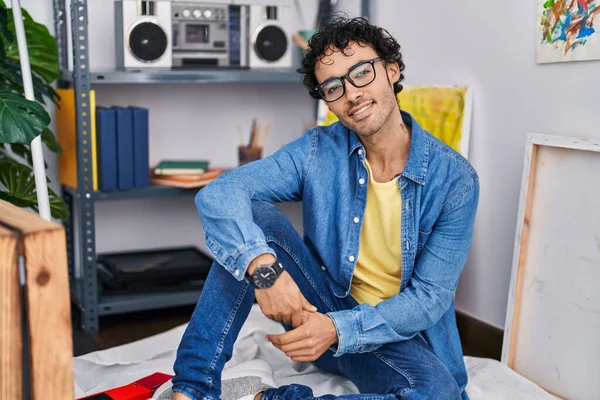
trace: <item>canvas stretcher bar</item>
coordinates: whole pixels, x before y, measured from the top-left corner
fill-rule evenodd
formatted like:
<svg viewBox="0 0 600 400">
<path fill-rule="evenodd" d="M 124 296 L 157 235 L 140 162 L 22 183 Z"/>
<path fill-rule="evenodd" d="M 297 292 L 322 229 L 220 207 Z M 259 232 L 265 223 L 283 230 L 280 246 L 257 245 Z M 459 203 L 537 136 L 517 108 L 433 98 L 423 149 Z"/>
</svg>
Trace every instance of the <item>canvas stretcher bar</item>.
<svg viewBox="0 0 600 400">
<path fill-rule="evenodd" d="M 600 140 L 532 134 L 528 134 L 519 206 L 502 355 L 502 362 L 556 396 L 563 398 L 596 398 L 600 391 L 600 357 L 600 257 L 600 155 Z"/>
</svg>

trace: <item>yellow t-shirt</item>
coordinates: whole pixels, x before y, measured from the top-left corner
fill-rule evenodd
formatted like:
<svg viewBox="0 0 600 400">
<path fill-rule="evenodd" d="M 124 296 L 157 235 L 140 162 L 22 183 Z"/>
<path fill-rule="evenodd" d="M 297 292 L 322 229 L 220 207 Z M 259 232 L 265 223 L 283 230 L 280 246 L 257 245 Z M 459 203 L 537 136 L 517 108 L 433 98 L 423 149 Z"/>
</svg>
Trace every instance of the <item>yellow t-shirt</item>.
<svg viewBox="0 0 600 400">
<path fill-rule="evenodd" d="M 361 233 L 358 258 L 351 285 L 351 295 L 359 304 L 367 303 L 373 306 L 396 295 L 400 291 L 402 261 L 401 250 L 401 192 L 396 179 L 383 183 L 374 182 L 370 166 L 365 158 L 365 164 L 369 173 L 369 181 L 366 205 Z"/>
</svg>

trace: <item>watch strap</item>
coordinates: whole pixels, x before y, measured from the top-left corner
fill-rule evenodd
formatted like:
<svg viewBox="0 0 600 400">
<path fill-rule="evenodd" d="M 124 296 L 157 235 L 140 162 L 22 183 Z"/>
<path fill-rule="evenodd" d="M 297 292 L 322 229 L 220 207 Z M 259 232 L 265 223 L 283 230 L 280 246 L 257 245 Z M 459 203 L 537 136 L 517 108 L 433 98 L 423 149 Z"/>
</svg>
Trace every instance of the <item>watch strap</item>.
<svg viewBox="0 0 600 400">
<path fill-rule="evenodd" d="M 276 259 L 274 263 L 270 266 L 276 271 L 277 276 L 281 275 L 281 274 L 284 270 L 283 264 L 278 260 L 280 259 Z"/>
</svg>

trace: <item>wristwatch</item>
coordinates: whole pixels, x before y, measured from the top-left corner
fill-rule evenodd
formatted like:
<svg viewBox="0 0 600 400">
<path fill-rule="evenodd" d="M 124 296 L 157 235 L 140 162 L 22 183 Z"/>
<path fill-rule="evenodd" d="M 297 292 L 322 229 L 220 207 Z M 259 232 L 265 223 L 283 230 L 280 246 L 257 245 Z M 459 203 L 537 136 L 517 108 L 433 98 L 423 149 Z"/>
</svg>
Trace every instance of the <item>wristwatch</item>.
<svg viewBox="0 0 600 400">
<path fill-rule="evenodd" d="M 277 258 L 274 263 L 269 265 L 259 265 L 250 277 L 250 280 L 254 287 L 260 289 L 265 289 L 271 287 L 284 270 L 284 268 L 280 261 Z"/>
</svg>

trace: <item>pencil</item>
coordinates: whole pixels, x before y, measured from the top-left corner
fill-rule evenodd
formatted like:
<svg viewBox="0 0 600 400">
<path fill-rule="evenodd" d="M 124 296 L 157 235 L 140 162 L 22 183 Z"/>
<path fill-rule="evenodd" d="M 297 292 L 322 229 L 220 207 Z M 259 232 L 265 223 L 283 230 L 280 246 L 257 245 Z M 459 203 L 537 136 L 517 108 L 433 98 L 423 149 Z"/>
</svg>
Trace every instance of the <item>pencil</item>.
<svg viewBox="0 0 600 400">
<path fill-rule="evenodd" d="M 292 36 L 292 39 L 295 44 L 303 50 L 306 51 L 310 48 L 309 47 L 308 42 L 300 35 L 296 33 L 295 32 Z"/>
<path fill-rule="evenodd" d="M 269 119 L 266 124 L 264 132 L 261 138 L 259 147 L 263 147 L 270 132 L 271 125 L 271 121 Z"/>
<path fill-rule="evenodd" d="M 253 140 L 252 140 L 250 148 L 251 147 L 257 147 L 258 145 L 259 139 L 260 125 L 257 123 L 254 128 Z"/>
<path fill-rule="evenodd" d="M 252 147 L 253 143 L 254 144 L 256 133 L 256 118 L 253 118 L 251 128 L 250 134 L 249 147 Z"/>
</svg>

